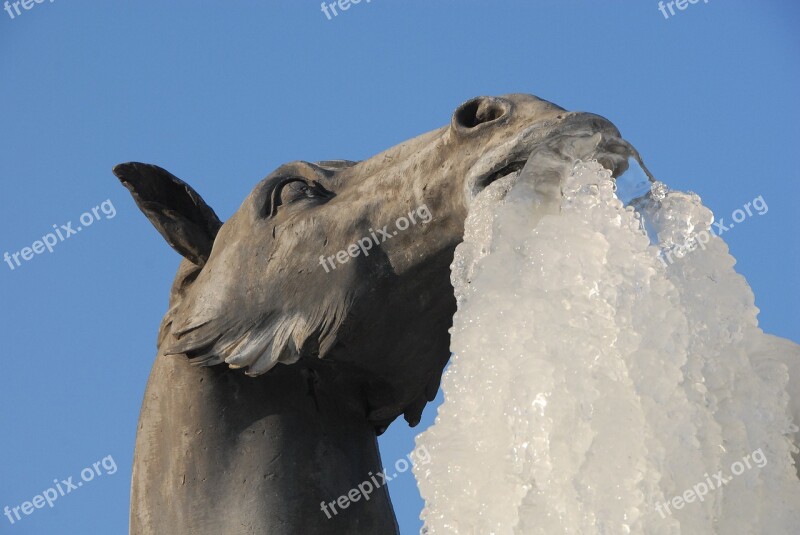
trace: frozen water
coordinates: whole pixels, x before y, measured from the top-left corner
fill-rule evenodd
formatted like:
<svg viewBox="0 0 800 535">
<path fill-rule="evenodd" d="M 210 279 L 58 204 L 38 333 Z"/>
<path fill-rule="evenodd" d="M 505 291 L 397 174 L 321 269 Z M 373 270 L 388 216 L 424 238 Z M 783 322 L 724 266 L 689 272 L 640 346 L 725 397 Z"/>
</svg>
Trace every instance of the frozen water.
<svg viewBox="0 0 800 535">
<path fill-rule="evenodd" d="M 641 176 L 619 181 L 620 193 L 607 170 L 595 161 L 579 162 L 562 177 L 560 206 L 537 217 L 531 207 L 543 205 L 538 192 L 522 178 L 512 187 L 513 176 L 494 183 L 475 199 L 466 223 L 465 240 L 457 249 L 451 277 L 459 304 L 452 331 L 453 358 L 442 382 L 445 398 L 434 425 L 416 439 L 430 451 L 431 463 L 414 468 L 426 506 L 422 515 L 428 535 L 595 534 L 797 534 L 800 524 L 800 485 L 792 459 L 795 428 L 789 413 L 799 414 L 798 397 L 787 393 L 790 370 L 796 384 L 800 371 L 800 351 L 795 343 L 764 334 L 758 327 L 754 297 L 723 240 L 707 232 L 714 217 L 695 194 L 669 190 L 658 182 L 644 195 Z M 689 244 L 682 256 L 677 258 L 676 247 Z"/>
</svg>

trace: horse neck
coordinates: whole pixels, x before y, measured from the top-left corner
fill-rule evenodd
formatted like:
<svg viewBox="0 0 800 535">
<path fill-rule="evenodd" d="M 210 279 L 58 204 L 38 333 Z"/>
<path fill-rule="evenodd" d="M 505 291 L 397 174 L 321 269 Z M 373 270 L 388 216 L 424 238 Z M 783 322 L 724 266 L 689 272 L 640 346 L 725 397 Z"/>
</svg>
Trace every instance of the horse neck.
<svg viewBox="0 0 800 535">
<path fill-rule="evenodd" d="M 327 534 L 373 533 L 382 535 L 399 533 L 386 487 L 369 484 L 382 469 L 375 430 L 366 417 L 366 410 L 357 383 L 346 386 L 330 368 L 314 371 L 301 365 L 279 366 L 262 376 L 251 378 L 238 371 L 221 367 L 201 368 L 190 366 L 185 358 L 160 356 L 153 370 L 142 409 L 135 456 L 132 501 L 131 533 L 232 533 L 246 525 L 253 532 Z"/>
</svg>

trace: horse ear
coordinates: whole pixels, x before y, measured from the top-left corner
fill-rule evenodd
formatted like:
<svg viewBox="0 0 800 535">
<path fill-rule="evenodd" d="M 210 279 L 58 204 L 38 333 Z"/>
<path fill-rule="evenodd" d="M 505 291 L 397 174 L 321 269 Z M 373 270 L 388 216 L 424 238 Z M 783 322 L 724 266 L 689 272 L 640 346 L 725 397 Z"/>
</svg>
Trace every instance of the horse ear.
<svg viewBox="0 0 800 535">
<path fill-rule="evenodd" d="M 218 217 L 193 188 L 167 171 L 155 165 L 133 162 L 116 165 L 113 172 L 121 182 L 131 193 L 137 205 L 173 249 L 193 263 L 202 267 L 207 261 L 217 234 L 222 225 Z"/>
</svg>

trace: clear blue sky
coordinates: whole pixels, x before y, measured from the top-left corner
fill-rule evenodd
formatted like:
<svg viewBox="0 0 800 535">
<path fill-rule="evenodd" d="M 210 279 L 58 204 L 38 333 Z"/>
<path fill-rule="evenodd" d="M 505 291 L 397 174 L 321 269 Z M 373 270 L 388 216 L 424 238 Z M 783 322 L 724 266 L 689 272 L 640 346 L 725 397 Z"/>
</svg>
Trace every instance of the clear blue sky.
<svg viewBox="0 0 800 535">
<path fill-rule="evenodd" d="M 694 190 L 723 218 L 761 194 L 770 211 L 750 218 L 724 235 L 756 294 L 762 326 L 770 332 L 800 341 L 797 310 L 800 264 L 797 253 L 799 174 L 794 158 L 800 146 L 799 5 L 795 0 L 702 0 L 666 20 L 653 0 L 526 0 L 522 1 L 366 0 L 328 21 L 317 0 L 214 2 L 181 0 L 128 2 L 45 1 L 13 19 L 0 10 L 0 253 L 19 251 L 47 233 L 110 198 L 118 215 L 101 220 L 14 270 L 0 262 L 0 352 L 4 364 L 0 382 L 0 507 L 17 505 L 109 454 L 118 464 L 117 473 L 100 477 L 13 525 L 0 515 L 0 534 L 126 533 L 131 463 L 138 410 L 155 350 L 155 338 L 178 258 L 145 219 L 109 171 L 115 163 L 132 160 L 158 163 L 192 184 L 224 219 L 230 216 L 257 181 L 282 162 L 298 159 L 362 159 L 412 136 L 446 124 L 458 103 L 480 94 L 530 92 L 569 108 L 608 116 L 639 149 L 658 178 L 677 188 Z M 403 534 L 419 533 L 421 501 L 409 472 L 390 486 Z M 414 435 L 432 421 L 436 406 L 430 406 L 416 431 L 397 421 L 381 440 L 384 462 L 391 463 L 412 449 Z"/>
</svg>

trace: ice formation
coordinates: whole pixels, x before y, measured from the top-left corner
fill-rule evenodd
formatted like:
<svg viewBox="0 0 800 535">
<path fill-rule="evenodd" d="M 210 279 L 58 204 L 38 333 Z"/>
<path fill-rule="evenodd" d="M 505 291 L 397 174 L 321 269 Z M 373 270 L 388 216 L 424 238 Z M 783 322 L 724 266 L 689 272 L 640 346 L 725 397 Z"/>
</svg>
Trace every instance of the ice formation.
<svg viewBox="0 0 800 535">
<path fill-rule="evenodd" d="M 784 534 L 800 532 L 800 484 L 792 459 L 795 428 L 790 415 L 789 370 L 800 363 L 800 352 L 794 343 L 762 333 L 758 326 L 754 296 L 745 279 L 734 271 L 735 261 L 723 240 L 707 232 L 714 217 L 695 194 L 669 190 L 657 182 L 650 193 L 627 205 L 609 172 L 595 161 L 579 161 L 562 178 L 559 210 L 537 220 L 532 210 L 537 194 L 528 182 L 508 177 L 492 184 L 473 203 L 451 273 L 459 306 L 452 331 L 452 361 L 442 381 L 445 399 L 434 424 L 416 440 L 430 452 L 431 463 L 414 468 L 425 505 L 422 532 L 429 535 L 594 534 Z M 679 257 L 676 248 L 689 244 L 691 250 Z"/>
</svg>

